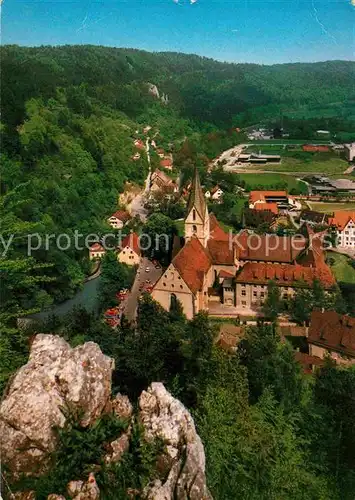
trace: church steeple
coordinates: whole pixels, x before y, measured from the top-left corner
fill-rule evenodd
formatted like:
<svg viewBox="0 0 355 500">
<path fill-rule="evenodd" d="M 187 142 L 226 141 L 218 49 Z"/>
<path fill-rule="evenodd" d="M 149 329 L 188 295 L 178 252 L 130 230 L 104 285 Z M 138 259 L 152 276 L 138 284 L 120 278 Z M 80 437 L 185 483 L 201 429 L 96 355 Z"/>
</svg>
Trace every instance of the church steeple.
<svg viewBox="0 0 355 500">
<path fill-rule="evenodd" d="M 193 179 L 187 207 L 187 215 L 193 207 L 197 210 L 201 217 L 201 218 L 205 218 L 206 207 L 206 203 L 204 195 L 202 189 L 199 175 L 198 170 L 195 166 Z"/>
<path fill-rule="evenodd" d="M 187 206 L 187 213 L 185 221 L 185 240 L 188 241 L 194 235 L 198 238 L 203 245 L 206 246 L 209 235 L 209 216 L 205 197 L 201 185 L 198 170 L 195 166 L 194 176 L 192 182 L 191 189 Z"/>
</svg>

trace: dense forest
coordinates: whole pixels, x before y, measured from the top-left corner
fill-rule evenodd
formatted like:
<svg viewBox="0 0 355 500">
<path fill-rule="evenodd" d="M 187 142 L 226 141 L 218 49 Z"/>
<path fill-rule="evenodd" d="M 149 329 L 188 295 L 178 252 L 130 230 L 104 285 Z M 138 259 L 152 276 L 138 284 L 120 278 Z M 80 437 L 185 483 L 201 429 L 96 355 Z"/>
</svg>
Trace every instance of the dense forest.
<svg viewBox="0 0 355 500">
<path fill-rule="evenodd" d="M 116 368 L 113 375 L 114 392 L 126 393 L 132 401 L 153 381 L 160 381 L 190 409 L 205 447 L 207 483 L 215 500 L 350 500 L 354 499 L 355 477 L 354 433 L 355 369 L 336 367 L 330 360 L 313 375 L 305 375 L 295 360 L 292 345 L 280 339 L 275 324 L 260 324 L 249 328 L 236 353 L 226 352 L 214 343 L 219 325 L 200 312 L 192 321 L 187 321 L 178 305 L 168 313 L 146 294 L 139 304 L 137 326 L 133 330 L 125 323 L 115 331 L 84 310 L 76 310 L 65 319 L 52 318 L 40 328 L 45 333 L 58 333 L 74 346 L 90 341 L 97 342 L 105 353 L 114 358 Z M 128 499 L 127 489 L 141 490 L 154 475 L 156 455 L 145 448 L 139 434 L 119 463 L 106 467 L 101 458 L 106 442 L 112 434 L 114 422 L 102 418 L 95 426 L 84 430 L 70 425 L 62 431 L 60 445 L 53 457 L 53 469 L 40 478 L 24 478 L 9 485 L 12 491 L 28 489 L 35 490 L 37 500 L 44 500 L 53 492 L 65 494 L 67 482 L 74 477 L 84 479 L 95 463 L 96 476 L 103 500 Z"/>
</svg>

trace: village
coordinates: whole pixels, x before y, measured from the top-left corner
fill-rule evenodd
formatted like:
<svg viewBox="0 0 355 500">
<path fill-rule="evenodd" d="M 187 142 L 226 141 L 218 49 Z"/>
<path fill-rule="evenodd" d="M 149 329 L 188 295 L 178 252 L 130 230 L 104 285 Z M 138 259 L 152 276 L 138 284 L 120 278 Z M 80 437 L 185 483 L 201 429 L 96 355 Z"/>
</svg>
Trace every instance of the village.
<svg viewBox="0 0 355 500">
<path fill-rule="evenodd" d="M 245 327 L 264 318 L 268 294 L 276 287 L 278 295 L 285 305 L 278 318 L 284 335 L 306 340 L 301 352 L 298 348 L 296 356 L 307 371 L 318 365 L 329 353 L 339 363 L 355 363 L 355 320 L 339 315 L 334 311 L 313 311 L 310 321 L 301 326 L 291 320 L 286 304 L 295 297 L 299 290 L 312 290 L 315 282 L 319 283 L 327 297 L 333 297 L 336 291 L 337 277 L 329 263 L 334 259 L 329 255 L 339 256 L 353 262 L 355 255 L 355 211 L 344 209 L 336 210 L 336 204 L 329 204 L 332 212 L 313 210 L 312 205 L 315 199 L 313 188 L 308 195 L 290 195 L 287 190 L 252 190 L 247 192 L 242 187 L 237 194 L 244 198 L 243 227 L 234 233 L 218 220 L 209 207 L 223 208 L 224 190 L 218 185 L 204 191 L 197 168 L 192 179 L 184 186 L 180 186 L 180 177 L 173 174 L 173 157 L 147 138 L 146 142 L 135 140 L 134 145 L 139 151 L 133 157 L 134 162 L 142 154 L 159 156 L 159 168 L 149 172 L 144 191 L 136 194 L 130 202 L 107 218 L 107 223 L 116 231 L 125 232 L 133 220 L 147 221 L 149 210 L 159 211 L 162 199 L 176 199 L 184 208 L 185 216 L 178 223 L 182 233 L 169 242 L 169 264 L 151 258 L 152 253 L 142 248 L 140 231 L 129 230 L 116 250 L 118 262 L 136 268 L 136 277 L 130 290 L 124 289 L 117 293 L 117 306 L 105 311 L 104 320 L 114 328 L 120 324 L 123 317 L 134 324 L 138 303 L 143 294 L 147 293 L 165 309 L 169 310 L 178 302 L 188 320 L 201 311 L 207 311 L 210 317 L 221 322 L 219 342 L 229 349 L 235 349 Z M 104 246 L 98 241 L 90 249 L 90 260 L 99 261 L 106 253 Z M 209 170 L 223 166 L 225 170 L 229 169 L 224 154 L 212 164 Z M 353 152 L 349 159 L 350 169 L 354 158 L 355 145 L 351 145 Z M 323 200 L 324 193 L 317 192 L 316 201 Z M 344 208 L 341 197 L 337 199 L 340 208 Z M 324 206 L 332 194 L 327 191 Z M 335 324 L 335 329 L 329 329 L 329 320 Z M 261 232 L 256 229 L 264 226 L 269 228 Z M 143 133 L 150 131 L 148 126 Z"/>
</svg>

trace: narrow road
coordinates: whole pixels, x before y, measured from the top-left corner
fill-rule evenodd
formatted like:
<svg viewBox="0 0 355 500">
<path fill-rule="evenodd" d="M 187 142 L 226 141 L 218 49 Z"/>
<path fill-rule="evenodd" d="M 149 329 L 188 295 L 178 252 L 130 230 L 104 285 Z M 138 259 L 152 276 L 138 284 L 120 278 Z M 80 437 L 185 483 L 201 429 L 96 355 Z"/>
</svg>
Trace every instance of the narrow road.
<svg viewBox="0 0 355 500">
<path fill-rule="evenodd" d="M 143 292 L 140 288 L 142 284 L 154 285 L 163 273 L 161 266 L 157 269 L 153 263 L 147 258 L 143 258 L 139 267 L 136 274 L 135 280 L 128 298 L 125 305 L 124 312 L 125 316 L 130 322 L 134 321 L 136 317 L 137 311 L 138 302 L 139 298 Z M 149 283 L 145 282 L 149 279 Z M 146 271 L 147 268 L 150 271 Z"/>
<path fill-rule="evenodd" d="M 137 195 L 135 197 L 132 201 L 129 207 L 128 207 L 132 217 L 138 216 L 142 222 L 146 222 L 147 218 L 147 211 L 144 206 L 144 200 L 150 191 L 151 175 L 150 149 L 150 143 L 149 145 L 150 138 L 148 137 L 146 141 L 146 149 L 147 157 L 149 168 L 147 177 L 145 180 L 144 189 Z"/>
</svg>

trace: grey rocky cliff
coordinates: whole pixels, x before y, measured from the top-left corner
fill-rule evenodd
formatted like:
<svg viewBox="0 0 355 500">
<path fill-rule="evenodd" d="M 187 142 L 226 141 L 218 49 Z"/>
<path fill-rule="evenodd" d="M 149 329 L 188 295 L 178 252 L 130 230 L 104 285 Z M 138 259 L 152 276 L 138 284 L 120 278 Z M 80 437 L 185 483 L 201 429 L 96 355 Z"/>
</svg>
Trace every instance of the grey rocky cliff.
<svg viewBox="0 0 355 500">
<path fill-rule="evenodd" d="M 72 349 L 67 342 L 59 336 L 39 334 L 35 337 L 27 364 L 20 368 L 14 377 L 0 407 L 0 435 L 3 436 L 1 444 L 2 461 L 7 465 L 15 476 L 20 473 L 31 474 L 43 472 L 47 466 L 48 454 L 54 450 L 56 445 L 55 427 L 63 427 L 66 421 L 65 408 L 83 413 L 81 425 L 86 426 L 94 422 L 103 413 L 111 395 L 111 376 L 114 365 L 113 360 L 103 354 L 97 344 L 90 342 Z"/>
<path fill-rule="evenodd" d="M 14 376 L 0 407 L 0 428 L 2 461 L 15 479 L 22 474 L 37 475 L 44 473 L 48 468 L 48 456 L 56 447 L 55 427 L 63 427 L 66 421 L 66 408 L 80 413 L 82 426 L 89 426 L 105 413 L 111 413 L 131 423 L 127 429 L 108 445 L 108 453 L 101 458 L 107 464 L 118 462 L 129 449 L 133 423 L 137 418 L 143 428 L 145 441 L 160 441 L 163 450 L 157 460 L 157 472 L 154 478 L 138 496 L 149 500 L 202 500 L 211 498 L 206 485 L 204 448 L 189 411 L 167 391 L 162 383 L 152 383 L 147 391 L 143 391 L 139 399 L 139 414 L 135 418 L 132 405 L 127 396 L 120 394 L 111 399 L 111 377 L 114 366 L 113 360 L 102 353 L 98 345 L 92 342 L 73 348 L 60 336 L 39 334 L 34 338 L 28 362 Z M 67 487 L 67 496 L 76 500 L 99 500 L 100 494 L 94 475 L 90 474 L 86 482 L 74 477 Z M 35 500 L 34 492 L 19 492 L 12 498 Z M 64 496 L 52 494 L 47 500 L 64 500 Z"/>
<path fill-rule="evenodd" d="M 180 401 L 176 399 L 167 391 L 162 383 L 152 383 L 147 391 L 143 391 L 139 399 L 140 413 L 140 419 L 143 425 L 146 439 L 150 441 L 159 439 L 164 445 L 165 452 L 160 461 L 166 464 L 166 480 L 157 480 L 146 487 L 143 497 L 148 500 L 167 500 L 174 499 L 183 500 L 188 499 L 195 500 L 210 499 L 211 497 L 206 485 L 205 468 L 205 456 L 203 444 L 195 428 L 194 422 L 190 413 Z"/>
</svg>

